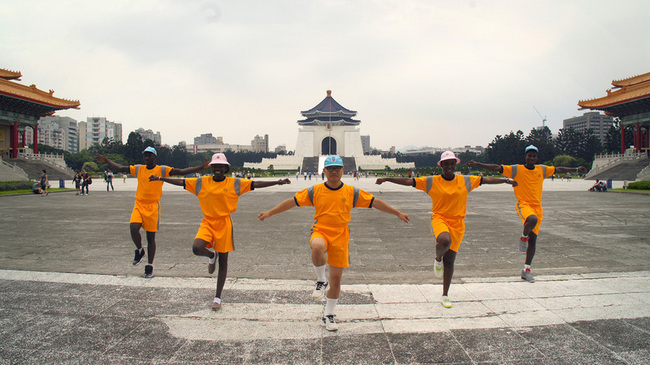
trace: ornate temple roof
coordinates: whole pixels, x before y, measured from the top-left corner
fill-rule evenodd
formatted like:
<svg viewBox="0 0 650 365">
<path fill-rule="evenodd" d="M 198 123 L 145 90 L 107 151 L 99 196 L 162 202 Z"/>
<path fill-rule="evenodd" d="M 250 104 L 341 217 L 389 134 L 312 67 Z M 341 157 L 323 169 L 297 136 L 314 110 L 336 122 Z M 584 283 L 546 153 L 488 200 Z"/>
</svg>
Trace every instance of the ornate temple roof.
<svg viewBox="0 0 650 365">
<path fill-rule="evenodd" d="M 610 115 L 621 117 L 634 114 L 647 113 L 650 109 L 650 73 L 644 74 L 621 80 L 616 80 L 612 81 L 613 88 L 607 90 L 607 95 L 603 97 L 587 100 L 579 100 L 578 105 L 582 108 L 601 110 Z"/>
<path fill-rule="evenodd" d="M 304 125 L 316 124 L 318 122 L 328 123 L 329 122 L 340 124 L 353 125 L 357 125 L 361 121 L 352 119 L 352 117 L 356 116 L 357 112 L 346 108 L 339 104 L 331 95 L 331 90 L 327 90 L 327 95 L 321 102 L 311 109 L 305 111 L 301 111 L 301 113 L 306 119 L 297 121 L 299 124 Z"/>
<path fill-rule="evenodd" d="M 18 80 L 23 75 L 19 72 L 11 71 L 9 70 L 0 68 L 0 78 L 7 80 Z"/>
<path fill-rule="evenodd" d="M 59 98 L 53 96 L 54 91 L 49 89 L 49 93 L 39 89 L 34 85 L 26 86 L 9 80 L 23 76 L 18 72 L 13 72 L 14 77 L 9 76 L 10 71 L 0 69 L 0 110 L 35 116 L 38 117 L 52 114 L 57 110 L 75 108 L 80 106 L 79 100 L 70 100 Z"/>
</svg>

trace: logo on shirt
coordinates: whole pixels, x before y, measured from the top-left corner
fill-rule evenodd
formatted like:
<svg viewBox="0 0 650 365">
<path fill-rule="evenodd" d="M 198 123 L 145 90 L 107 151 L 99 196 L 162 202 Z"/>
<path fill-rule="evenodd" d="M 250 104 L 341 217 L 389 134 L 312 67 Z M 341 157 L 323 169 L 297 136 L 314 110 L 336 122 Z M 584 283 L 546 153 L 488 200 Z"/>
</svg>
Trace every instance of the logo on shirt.
<svg viewBox="0 0 650 365">
<path fill-rule="evenodd" d="M 345 198 L 343 198 L 341 199 L 343 203 L 346 203 L 347 199 Z"/>
</svg>

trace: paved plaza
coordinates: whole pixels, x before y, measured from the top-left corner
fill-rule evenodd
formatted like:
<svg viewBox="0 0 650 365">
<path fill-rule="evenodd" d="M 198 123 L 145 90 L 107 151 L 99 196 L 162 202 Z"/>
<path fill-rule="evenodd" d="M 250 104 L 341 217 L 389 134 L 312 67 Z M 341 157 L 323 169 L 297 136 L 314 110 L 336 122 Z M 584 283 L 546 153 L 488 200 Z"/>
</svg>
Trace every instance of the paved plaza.
<svg viewBox="0 0 650 365">
<path fill-rule="evenodd" d="M 510 186 L 484 185 L 470 193 L 466 222 L 467 230 L 456 261 L 455 277 L 449 294 L 455 305 L 450 310 L 440 306 L 441 280 L 433 278 L 433 241 L 429 229 L 431 199 L 419 190 L 392 184 L 374 185 L 374 178 L 343 181 L 368 191 L 411 216 L 410 225 L 374 209 L 353 209 L 350 241 L 351 265 L 344 273 L 342 293 L 336 313 L 340 331 L 329 333 L 317 323 L 324 305 L 310 298 L 314 277 L 307 244 L 314 208 L 296 208 L 260 223 L 255 216 L 308 186 L 322 181 L 291 178 L 293 184 L 256 190 L 240 197 L 238 213 L 233 214 L 236 252 L 231 253 L 222 311 L 209 310 L 217 279 L 207 273 L 207 260 L 193 255 L 190 247 L 202 216 L 196 197 L 175 186 L 165 185 L 154 278 L 143 279 L 143 266 L 132 266 L 133 247 L 127 226 L 134 199 L 135 181 L 115 179 L 116 192 L 106 192 L 101 180 L 92 184 L 90 196 L 76 196 L 74 192 L 53 193 L 46 197 L 31 195 L 0 197 L 0 363 L 112 363 L 172 364 L 199 363 L 399 364 L 440 363 L 645 364 L 650 362 L 650 304 L 648 230 L 650 219 L 650 195 L 586 192 L 593 181 L 545 181 L 544 216 L 533 269 L 537 282 L 530 284 L 519 279 L 524 259 L 515 246 L 521 227 Z"/>
</svg>

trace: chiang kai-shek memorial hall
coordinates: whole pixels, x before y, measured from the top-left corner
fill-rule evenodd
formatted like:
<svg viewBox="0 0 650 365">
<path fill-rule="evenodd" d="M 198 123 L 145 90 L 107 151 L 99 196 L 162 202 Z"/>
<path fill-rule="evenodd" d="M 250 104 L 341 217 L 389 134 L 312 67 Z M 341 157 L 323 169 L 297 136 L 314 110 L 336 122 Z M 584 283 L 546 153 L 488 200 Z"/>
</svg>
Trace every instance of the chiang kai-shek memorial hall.
<svg viewBox="0 0 650 365">
<path fill-rule="evenodd" d="M 599 98 L 578 101 L 578 105 L 583 109 L 600 110 L 619 119 L 622 129 L 633 128 L 634 134 L 633 149 L 626 150 L 625 133 L 621 133 L 621 149 L 620 154 L 596 156 L 592 169 L 586 177 L 591 178 L 622 180 L 650 180 L 650 161 L 648 157 L 650 150 L 650 72 L 621 80 L 612 81 L 612 87 L 606 91 L 607 95 Z M 632 173 L 625 176 L 625 170 Z"/>
<path fill-rule="evenodd" d="M 0 150 L 2 158 L 14 159 L 18 157 L 19 153 L 27 148 L 25 128 L 29 127 L 33 129 L 33 153 L 38 155 L 38 121 L 41 117 L 50 115 L 59 110 L 78 108 L 81 103 L 77 100 L 70 100 L 53 97 L 54 90 L 44 91 L 40 90 L 34 85 L 27 86 L 14 82 L 22 77 L 21 73 L 0 68 Z"/>
<path fill-rule="evenodd" d="M 333 98 L 329 89 L 327 95 L 322 101 L 312 108 L 300 112 L 304 119 L 298 120 L 299 129 L 297 143 L 294 155 L 280 155 L 273 159 L 263 159 L 261 163 L 245 163 L 244 167 L 251 168 L 267 169 L 271 165 L 277 170 L 294 170 L 299 168 L 301 172 L 321 173 L 327 155 L 336 154 L 343 158 L 346 172 L 364 170 L 383 169 L 388 165 L 391 169 L 402 168 L 415 168 L 414 163 L 398 163 L 395 158 L 383 158 L 377 155 L 364 155 L 362 145 L 359 126 L 362 121 L 355 119 L 357 112 L 344 107 Z"/>
</svg>

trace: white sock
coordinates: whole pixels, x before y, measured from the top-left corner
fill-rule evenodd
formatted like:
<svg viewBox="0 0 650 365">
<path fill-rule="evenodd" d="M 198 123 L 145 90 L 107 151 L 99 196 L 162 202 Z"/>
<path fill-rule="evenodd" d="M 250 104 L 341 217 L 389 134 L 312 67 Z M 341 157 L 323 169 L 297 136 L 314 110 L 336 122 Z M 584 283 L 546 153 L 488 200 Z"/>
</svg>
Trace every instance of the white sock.
<svg viewBox="0 0 650 365">
<path fill-rule="evenodd" d="M 530 269 L 531 266 L 530 265 L 526 265 L 525 263 L 524 268 L 524 270 Z"/>
<path fill-rule="evenodd" d="M 213 300 L 214 303 L 219 303 L 219 304 L 221 303 L 221 299 L 217 297 L 216 296 Z"/>
<path fill-rule="evenodd" d="M 335 299 L 327 298 L 324 314 L 325 316 L 334 314 L 334 310 L 337 304 L 338 300 L 338 298 Z"/>
<path fill-rule="evenodd" d="M 218 253 L 214 252 L 213 251 L 214 255 L 213 257 L 209 259 L 209 263 L 212 264 L 214 264 L 216 262 L 217 254 Z"/>
<path fill-rule="evenodd" d="M 320 282 L 327 282 L 326 273 L 326 266 L 328 265 L 324 265 L 320 266 L 314 266 L 315 272 L 317 276 L 317 281 Z"/>
</svg>

